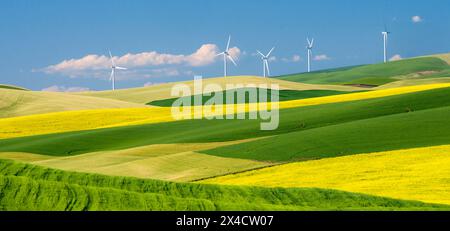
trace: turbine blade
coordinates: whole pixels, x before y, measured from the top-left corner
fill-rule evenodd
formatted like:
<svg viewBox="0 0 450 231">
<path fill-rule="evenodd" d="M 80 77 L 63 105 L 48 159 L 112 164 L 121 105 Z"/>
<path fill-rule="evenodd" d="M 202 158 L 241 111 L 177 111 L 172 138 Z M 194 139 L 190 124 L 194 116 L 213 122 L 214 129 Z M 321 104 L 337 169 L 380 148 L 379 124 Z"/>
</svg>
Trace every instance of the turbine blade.
<svg viewBox="0 0 450 231">
<path fill-rule="evenodd" d="M 269 52 L 266 57 L 269 57 L 274 50 L 275 48 L 274 46 Z"/>
<path fill-rule="evenodd" d="M 216 57 L 219 56 L 226 54 L 224 53 L 226 52 L 222 52 L 218 54 L 217 53 Z"/>
<path fill-rule="evenodd" d="M 256 51 L 263 57 L 265 57 L 264 54 L 263 54 L 258 50 Z"/>
<path fill-rule="evenodd" d="M 127 70 L 127 68 L 116 66 L 115 68 L 119 70 Z"/>
<path fill-rule="evenodd" d="M 310 47 L 313 48 L 314 42 L 314 37 L 311 42 L 311 43 Z"/>
<path fill-rule="evenodd" d="M 231 40 L 231 36 L 230 34 L 226 48 L 227 53 L 228 52 L 230 45 Z"/>
<path fill-rule="evenodd" d="M 226 56 L 231 60 L 234 65 L 237 66 L 237 64 L 231 55 Z"/>
<path fill-rule="evenodd" d="M 114 66 L 115 66 L 114 60 L 112 54 L 110 50 L 109 51 L 110 59 L 113 67 Z"/>
</svg>

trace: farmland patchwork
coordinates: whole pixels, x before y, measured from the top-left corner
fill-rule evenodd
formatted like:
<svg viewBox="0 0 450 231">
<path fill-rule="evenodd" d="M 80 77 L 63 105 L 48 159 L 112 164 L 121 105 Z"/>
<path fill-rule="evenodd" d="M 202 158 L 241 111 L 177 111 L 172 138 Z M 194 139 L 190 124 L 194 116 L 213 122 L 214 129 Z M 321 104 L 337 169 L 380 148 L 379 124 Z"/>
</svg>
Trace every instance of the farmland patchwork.
<svg viewBox="0 0 450 231">
<path fill-rule="evenodd" d="M 113 91 L 74 93 L 36 92 L 13 86 L 0 84 L 0 210 L 195 210 L 450 210 L 450 69 L 446 55 L 401 60 L 385 64 L 368 65 L 270 78 L 247 76 L 208 79 Z"/>
</svg>

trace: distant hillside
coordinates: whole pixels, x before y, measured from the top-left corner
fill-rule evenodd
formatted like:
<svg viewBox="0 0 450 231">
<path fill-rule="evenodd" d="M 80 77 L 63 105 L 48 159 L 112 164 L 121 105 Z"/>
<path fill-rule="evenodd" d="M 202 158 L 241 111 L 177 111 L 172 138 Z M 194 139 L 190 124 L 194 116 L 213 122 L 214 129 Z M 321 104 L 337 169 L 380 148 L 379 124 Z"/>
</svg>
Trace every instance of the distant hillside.
<svg viewBox="0 0 450 231">
<path fill-rule="evenodd" d="M 83 96 L 73 95 L 65 93 L 51 92 L 40 92 L 0 88 L 0 118 L 19 116 L 62 111 L 79 110 L 93 109 L 112 108 L 134 108 L 145 107 L 142 105 L 116 100 Z"/>
<path fill-rule="evenodd" d="M 427 57 L 434 57 L 439 58 L 445 61 L 450 65 L 450 53 L 446 53 L 442 54 L 438 54 L 430 56 Z"/>
<path fill-rule="evenodd" d="M 0 84 L 0 88 L 5 89 L 18 90 L 22 90 L 29 91 L 29 89 L 24 88 L 16 86 L 10 85 L 6 85 Z"/>
<path fill-rule="evenodd" d="M 278 99 L 280 102 L 294 100 L 311 98 L 343 94 L 348 94 L 353 92 L 338 91 L 326 90 L 305 90 L 301 91 L 291 90 L 279 90 L 278 92 L 279 96 Z M 163 107 L 171 107 L 176 100 L 181 99 L 190 100 L 194 105 L 196 102 L 195 97 L 201 97 L 201 102 L 197 102 L 196 106 L 197 105 L 202 105 L 197 103 L 202 103 L 204 105 L 216 95 L 213 94 L 209 95 L 196 95 L 177 98 L 173 98 L 161 100 L 153 101 L 146 104 L 149 105 Z M 240 103 L 250 103 L 267 102 L 271 102 L 272 94 L 272 90 L 270 89 L 266 91 L 267 98 L 261 101 L 260 97 L 251 98 L 246 91 L 254 90 L 260 94 L 263 94 L 260 88 L 241 88 L 242 92 L 240 94 L 245 94 L 245 98 L 243 102 L 239 102 Z M 234 103 L 237 104 L 238 100 L 238 91 L 235 89 L 231 90 L 221 92 L 224 95 L 234 95 Z M 228 104 L 226 97 L 223 97 L 223 104 Z"/>
<path fill-rule="evenodd" d="M 312 84 L 334 84 L 360 86 L 377 86 L 401 80 L 412 79 L 424 79 L 433 78 L 450 77 L 450 67 L 448 63 L 450 59 L 450 55 L 439 55 L 437 56 L 433 56 L 408 59 L 393 62 L 377 64 L 357 66 L 332 69 L 308 73 L 304 73 L 282 76 L 278 77 L 278 79 Z"/>
<path fill-rule="evenodd" d="M 185 84 L 193 88 L 193 81 L 186 81 L 184 82 L 180 82 L 168 83 L 145 87 L 139 88 L 134 88 L 111 91 L 88 92 L 78 93 L 73 93 L 73 94 L 113 99 L 130 102 L 144 104 L 149 102 L 170 99 L 174 98 L 171 94 L 172 87 L 177 84 Z M 266 78 L 254 76 L 229 76 L 231 77 L 210 78 L 206 78 L 203 80 L 203 84 L 219 84 L 224 90 L 227 83 L 228 84 L 253 84 L 257 85 L 262 84 L 279 84 L 280 89 L 301 91 L 308 90 L 321 90 L 344 91 L 359 91 L 364 89 L 348 86 L 324 85 L 319 85 L 300 83 L 295 83 L 273 78 Z"/>
</svg>

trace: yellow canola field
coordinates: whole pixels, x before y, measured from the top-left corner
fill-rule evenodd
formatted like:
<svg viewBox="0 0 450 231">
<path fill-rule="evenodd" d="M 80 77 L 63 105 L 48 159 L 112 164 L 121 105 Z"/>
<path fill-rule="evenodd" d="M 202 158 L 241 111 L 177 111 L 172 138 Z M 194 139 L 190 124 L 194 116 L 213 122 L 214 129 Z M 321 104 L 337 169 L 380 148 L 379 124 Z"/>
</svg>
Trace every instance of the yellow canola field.
<svg viewBox="0 0 450 231">
<path fill-rule="evenodd" d="M 195 112 L 200 112 L 200 117 L 213 117 L 218 115 L 231 114 L 235 112 L 245 112 L 279 108 L 283 109 L 317 105 L 352 101 L 383 97 L 429 90 L 440 88 L 450 87 L 450 83 L 442 83 L 418 86 L 412 86 L 348 94 L 304 99 L 281 102 L 277 105 L 273 103 L 255 103 L 244 105 L 226 105 L 214 106 L 208 112 L 204 107 L 200 106 L 192 107 L 191 110 L 179 110 L 182 112 L 177 116 L 173 117 L 172 112 L 173 108 L 159 108 L 155 107 L 149 108 L 102 109 L 75 111 L 71 111 L 43 114 L 1 119 L 0 120 L 0 139 L 55 133 L 111 127 L 167 122 L 182 119 L 192 119 Z M 222 110 L 217 110 L 223 107 Z"/>
<path fill-rule="evenodd" d="M 304 106 L 309 106 L 323 104 L 335 103 L 352 101 L 368 99 L 379 98 L 397 95 L 417 92 L 430 90 L 442 88 L 450 87 L 450 83 L 436 83 L 438 84 L 433 84 L 414 86 L 401 87 L 389 89 L 377 90 L 372 91 L 339 95 L 321 97 L 305 99 L 280 102 L 280 108 L 292 108 Z"/>
<path fill-rule="evenodd" d="M 450 204 L 450 145 L 391 151 L 377 153 L 356 155 L 280 165 L 233 175 L 224 176 L 203 181 L 205 183 L 232 185 L 244 185 L 268 187 L 304 187 L 334 189 L 408 200 L 415 200 L 432 203 Z"/>
<path fill-rule="evenodd" d="M 26 116 L 4 119 L 0 119 L 0 139 L 28 136 L 42 134 L 56 133 L 72 131 L 85 130 L 118 126 L 123 126 L 140 121 L 145 120 L 145 123 L 155 123 L 173 121 L 169 108 L 130 108 L 128 109 L 102 109 L 62 112 L 45 114 Z"/>
<path fill-rule="evenodd" d="M 431 84 L 415 86 L 408 86 L 389 89 L 376 90 L 365 92 L 361 92 L 321 97 L 286 101 L 275 103 L 256 103 L 232 105 L 228 105 L 210 106 L 210 108 L 198 106 L 182 109 L 176 107 L 176 112 L 180 111 L 179 115 L 175 118 L 189 119 L 194 118 L 194 113 L 200 114 L 200 117 L 212 117 L 220 115 L 235 114 L 236 112 L 241 113 L 255 111 L 279 109 L 285 109 L 319 105 L 345 102 L 369 99 L 378 98 L 424 91 L 436 89 L 450 87 L 450 83 L 438 83 L 434 84 Z"/>
</svg>

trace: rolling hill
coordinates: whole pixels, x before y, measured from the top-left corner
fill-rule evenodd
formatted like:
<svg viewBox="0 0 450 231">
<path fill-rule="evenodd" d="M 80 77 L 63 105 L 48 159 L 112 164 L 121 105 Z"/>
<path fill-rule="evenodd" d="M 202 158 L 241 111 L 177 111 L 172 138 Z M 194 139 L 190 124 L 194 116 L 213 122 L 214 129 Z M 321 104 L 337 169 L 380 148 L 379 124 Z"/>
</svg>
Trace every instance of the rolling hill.
<svg viewBox="0 0 450 231">
<path fill-rule="evenodd" d="M 281 102 L 301 99 L 314 98 L 326 96 L 345 94 L 351 93 L 353 92 L 348 92 L 329 90 L 305 90 L 301 91 L 295 90 L 278 90 L 278 100 Z M 253 91 L 258 92 L 258 96 L 262 92 L 260 88 L 240 88 L 239 90 L 237 89 L 230 90 L 219 92 L 218 93 L 224 96 L 230 95 L 234 95 L 234 104 L 238 104 L 238 97 L 240 93 L 245 96 L 244 102 L 240 103 L 249 103 L 272 102 L 272 93 L 273 93 L 271 89 L 267 89 L 266 92 L 267 97 L 265 101 L 261 101 L 258 97 L 255 99 L 250 98 L 249 93 L 247 93 Z M 149 105 L 163 107 L 172 107 L 173 103 L 177 100 L 189 100 L 194 105 L 204 105 L 215 96 L 215 93 L 211 93 L 211 95 L 205 95 L 201 94 L 177 98 L 173 98 L 161 100 L 153 101 L 146 104 Z M 202 104 L 195 104 L 195 99 L 201 99 Z M 226 97 L 222 97 L 223 99 L 222 104 L 227 104 Z"/>
<path fill-rule="evenodd" d="M 378 87 L 372 88 L 373 90 L 386 89 L 391 89 L 408 86 L 415 86 L 433 84 L 450 83 L 450 77 L 440 77 L 442 78 L 437 78 L 417 79 L 411 79 L 401 80 L 382 85 Z"/>
<path fill-rule="evenodd" d="M 438 56 L 413 58 L 393 62 L 377 64 L 340 68 L 335 69 L 283 76 L 277 78 L 288 81 L 317 84 L 361 85 L 374 86 L 382 85 L 400 80 L 409 79 L 422 79 L 444 77 L 450 77 L 450 67 L 448 63 L 445 59 L 448 55 L 442 55 Z"/>
<path fill-rule="evenodd" d="M 48 92 L 23 91 L 0 88 L 0 118 L 39 114 L 52 112 L 71 111 L 78 110 L 114 108 L 134 108 L 145 107 L 145 105 L 132 103 L 109 99 L 75 95 L 66 93 Z"/>
<path fill-rule="evenodd" d="M 193 81 L 184 81 L 186 82 L 169 83 L 139 88 L 126 89 L 113 91 L 92 92 L 76 93 L 76 94 L 95 97 L 108 98 L 142 104 L 145 104 L 154 101 L 174 98 L 171 94 L 172 87 L 177 84 L 185 84 L 192 88 L 193 88 Z M 356 91 L 365 90 L 357 87 L 328 85 L 319 85 L 299 83 L 270 78 L 265 78 L 253 76 L 232 76 L 234 77 L 220 78 L 211 78 L 203 79 L 203 84 L 216 84 L 220 86 L 225 90 L 226 84 L 253 84 L 257 85 L 262 84 L 278 84 L 282 90 L 323 90 L 346 91 Z"/>
<path fill-rule="evenodd" d="M 74 111 L 44 114 L 11 118 L 5 119 L 0 119 L 0 126 L 4 129 L 0 131 L 0 138 L 11 138 L 25 136 L 63 132 L 79 130 L 86 130 L 107 127 L 117 127 L 129 125 L 135 125 L 174 121 L 175 120 L 171 115 L 171 108 L 166 107 L 160 108 L 144 108 L 110 109 L 83 111 Z M 356 101 L 360 100 L 385 97 L 449 87 L 450 84 L 433 84 L 429 85 L 414 86 L 365 92 L 358 92 L 350 94 L 342 94 L 330 96 L 284 101 L 279 103 L 278 108 L 281 109 L 296 108 L 308 106 L 328 104 L 343 102 Z M 303 97 L 316 94 L 318 90 L 304 92 L 306 91 L 295 92 L 295 97 Z M 224 114 L 234 113 L 235 105 L 222 106 Z M 244 109 L 247 111 L 257 111 L 260 105 L 250 104 Z M 213 115 L 218 114 L 222 115 L 221 111 L 217 113 L 213 112 Z M 325 92 L 329 95 L 329 90 Z M 273 104 L 269 104 L 269 108 Z M 81 119 L 84 115 L 85 119 Z M 195 111 L 196 107 L 191 112 Z"/>
<path fill-rule="evenodd" d="M 2 210 L 48 210 L 69 211 L 122 210 L 173 211 L 228 210 L 450 210 L 448 206 L 409 201 L 398 200 L 332 190 L 312 189 L 287 189 L 275 188 L 271 189 L 254 187 L 203 185 L 195 184 L 177 183 L 121 177 L 114 177 L 90 174 L 67 172 L 7 161 L 0 160 L 0 187 L 1 191 L 0 206 Z"/>
<path fill-rule="evenodd" d="M 250 142 L 215 149 L 203 152 L 208 154 L 226 157 L 267 161 L 285 161 L 308 160 L 372 152 L 384 151 L 418 147 L 423 147 L 448 144 L 447 143 L 450 138 L 450 125 L 447 121 L 450 114 L 450 107 L 439 108 L 417 111 L 345 123 L 302 131 L 295 132 Z"/>
<path fill-rule="evenodd" d="M 277 78 L 265 78 L 250 76 L 239 76 L 223 78 L 214 78 L 204 79 L 204 84 L 214 83 L 223 87 L 227 84 L 266 84 L 275 83 L 280 85 L 281 90 L 288 92 L 303 91 L 331 92 L 338 91 L 347 92 L 367 90 L 366 85 L 374 86 L 383 85 L 383 89 L 421 84 L 440 83 L 448 83 L 450 79 L 450 70 L 448 62 L 450 54 L 439 55 L 409 59 L 388 63 L 341 68 L 316 72 L 291 75 Z M 78 110 L 108 108 L 135 108 L 151 102 L 158 106 L 164 106 L 174 99 L 170 93 L 173 86 L 181 83 L 169 83 L 140 88 L 126 89 L 115 91 L 87 92 L 79 93 L 58 93 L 25 91 L 21 92 L 10 90 L 23 88 L 5 85 L 1 85 L 0 90 L 0 118 L 72 110 Z M 180 82 L 192 87 L 193 81 Z M 342 86 L 346 84 L 350 86 Z"/>
<path fill-rule="evenodd" d="M 73 171 L 89 173 L 96 173 L 115 176 L 125 176 L 154 179 L 186 182 L 206 178 L 254 169 L 266 166 L 270 166 L 271 164 L 264 162 L 230 158 L 217 157 L 198 153 L 198 151 L 206 149 L 244 142 L 240 141 L 216 143 L 169 144 L 164 144 L 144 146 L 128 149 L 113 151 L 103 151 L 64 157 L 59 157 L 25 153 L 1 153 L 0 158 L 9 159 L 30 163 L 36 165 L 59 169 Z"/>
<path fill-rule="evenodd" d="M 445 120 L 447 108 L 450 104 L 450 88 L 441 88 L 432 90 L 373 99 L 286 109 L 280 111 L 280 125 L 278 130 L 272 131 L 260 131 L 259 126 L 260 120 L 191 120 L 163 123 L 107 128 L 88 131 L 80 131 L 0 140 L 0 152 L 23 152 L 59 156 L 74 155 L 98 151 L 118 150 L 155 144 L 220 142 L 278 135 L 283 135 L 267 139 L 281 139 L 280 143 L 271 143 L 273 152 L 278 147 L 282 147 L 281 143 L 298 142 L 294 145 L 290 144 L 292 148 L 298 147 L 300 138 L 303 134 L 310 134 L 321 135 L 321 129 L 329 135 L 335 134 L 337 138 L 342 137 L 339 132 L 346 132 L 342 129 L 353 128 L 358 129 L 359 124 L 366 124 L 363 128 L 368 129 L 370 125 L 382 130 L 407 127 L 404 129 L 429 129 L 434 128 L 438 131 L 445 130 L 445 124 L 433 127 L 438 121 Z M 256 152 L 261 160 L 267 151 L 260 151 L 265 145 L 259 144 L 267 142 L 267 140 L 255 141 L 239 145 L 250 145 L 255 142 L 260 145 L 250 153 L 245 147 L 235 149 L 231 146 L 222 148 L 229 156 L 233 156 L 236 151 L 240 154 L 236 157 L 248 158 Z M 443 131 L 441 138 L 434 140 L 426 139 L 422 142 L 436 143 L 445 142 L 447 132 Z M 435 121 L 426 127 L 415 126 L 416 119 Z M 267 159 L 289 159 L 290 154 L 285 151 L 286 155 L 277 158 L 265 157 Z M 209 154 L 221 155 L 222 151 L 217 150 Z M 331 146 L 326 145 L 319 147 L 325 150 Z M 424 136 L 433 134 L 413 132 Z M 384 127 L 385 122 L 394 123 Z M 405 120 L 397 125 L 393 122 Z M 314 141 L 304 147 L 316 144 Z M 373 146 L 377 146 L 377 142 L 372 142 Z M 386 131 L 382 131 L 379 135 L 383 135 Z M 334 150 L 331 154 L 339 150 Z"/>
<path fill-rule="evenodd" d="M 22 90 L 29 91 L 28 89 L 16 86 L 10 85 L 8 85 L 0 84 L 0 88 L 3 89 L 7 89 L 18 90 Z"/>
<path fill-rule="evenodd" d="M 2 128 L 0 131 L 0 139 L 28 136 L 43 134 L 59 133 L 63 132 L 87 130 L 110 127 L 120 126 L 124 126 L 132 124 L 148 124 L 173 121 L 173 119 L 168 108 L 149 108 L 128 108 L 106 109 L 97 109 L 85 110 L 67 111 L 41 114 L 8 118 L 0 119 L 0 125 Z"/>
<path fill-rule="evenodd" d="M 444 54 L 439 54 L 428 56 L 429 57 L 436 57 L 441 59 L 445 61 L 450 65 L 450 53 L 442 53 Z"/>
<path fill-rule="evenodd" d="M 232 185 L 247 185 L 265 187 L 308 187 L 334 189 L 363 193 L 400 199 L 425 201 L 431 203 L 437 203 L 450 204 L 449 194 L 450 190 L 450 184 L 444 183 L 450 181 L 450 145 L 400 150 L 377 153 L 355 155 L 312 161 L 293 163 L 210 179 L 203 182 L 210 183 Z"/>
</svg>

